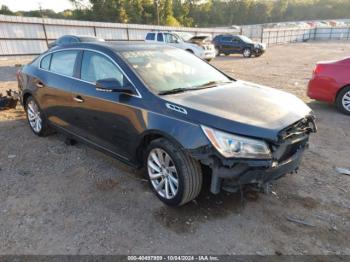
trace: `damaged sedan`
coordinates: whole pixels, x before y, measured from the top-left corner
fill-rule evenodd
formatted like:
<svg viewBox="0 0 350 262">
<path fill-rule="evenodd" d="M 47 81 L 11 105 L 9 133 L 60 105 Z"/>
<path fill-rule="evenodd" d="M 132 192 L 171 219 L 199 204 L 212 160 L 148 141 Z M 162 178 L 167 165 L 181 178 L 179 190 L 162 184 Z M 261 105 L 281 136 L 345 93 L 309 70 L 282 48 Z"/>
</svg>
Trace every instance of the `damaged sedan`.
<svg viewBox="0 0 350 262">
<path fill-rule="evenodd" d="M 27 114 L 29 126 L 36 135 L 43 136 L 50 134 L 53 130 L 65 133 L 70 138 L 84 142 L 133 166 L 144 170 L 151 188 L 161 201 L 169 205 L 177 206 L 182 205 L 196 198 L 201 190 L 204 176 L 211 176 L 210 191 L 216 195 L 222 188 L 232 192 L 243 186 L 251 184 L 262 186 L 298 169 L 305 149 L 307 149 L 310 133 L 317 131 L 311 109 L 295 96 L 275 89 L 234 79 L 207 63 L 183 50 L 167 46 L 154 44 L 137 44 L 79 43 L 54 47 L 23 68 L 18 75 L 21 100 Z"/>
</svg>

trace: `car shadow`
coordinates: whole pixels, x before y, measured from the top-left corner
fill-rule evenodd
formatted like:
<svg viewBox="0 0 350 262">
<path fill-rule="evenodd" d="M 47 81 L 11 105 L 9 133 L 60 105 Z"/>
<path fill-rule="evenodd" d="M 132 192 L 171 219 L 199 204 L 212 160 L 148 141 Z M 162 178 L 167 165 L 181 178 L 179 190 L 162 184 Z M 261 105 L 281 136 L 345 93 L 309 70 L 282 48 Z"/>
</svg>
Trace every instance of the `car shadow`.
<svg viewBox="0 0 350 262">
<path fill-rule="evenodd" d="M 338 111 L 337 107 L 333 104 L 325 103 L 327 102 L 316 101 L 312 101 L 306 104 L 314 111 L 317 116 L 321 116 L 327 114 L 336 114 L 340 115 L 345 116 L 345 115 Z"/>
<path fill-rule="evenodd" d="M 225 61 L 240 60 L 245 60 L 249 58 L 244 58 L 242 55 L 238 54 L 232 54 L 227 56 L 221 55 L 216 57 L 215 60 L 218 61 Z M 254 58 L 253 56 L 252 58 Z"/>
</svg>

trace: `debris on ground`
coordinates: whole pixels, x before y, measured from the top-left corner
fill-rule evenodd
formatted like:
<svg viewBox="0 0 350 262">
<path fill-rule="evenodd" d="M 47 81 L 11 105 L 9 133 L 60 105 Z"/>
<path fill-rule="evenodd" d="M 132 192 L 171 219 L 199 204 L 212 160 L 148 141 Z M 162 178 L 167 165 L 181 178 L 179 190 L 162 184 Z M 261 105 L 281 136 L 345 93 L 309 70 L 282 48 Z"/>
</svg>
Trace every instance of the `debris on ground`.
<svg viewBox="0 0 350 262">
<path fill-rule="evenodd" d="M 306 226 L 315 227 L 315 225 L 308 221 L 294 217 L 290 216 L 286 216 L 286 219 L 291 222 L 299 224 Z"/>
<path fill-rule="evenodd" d="M 16 108 L 18 100 L 19 94 L 16 92 L 10 89 L 6 91 L 6 96 L 2 96 L 4 95 L 0 93 L 0 110 L 5 110 L 13 108 Z"/>
<path fill-rule="evenodd" d="M 339 173 L 345 175 L 350 175 L 350 168 L 336 167 L 335 170 Z"/>
</svg>

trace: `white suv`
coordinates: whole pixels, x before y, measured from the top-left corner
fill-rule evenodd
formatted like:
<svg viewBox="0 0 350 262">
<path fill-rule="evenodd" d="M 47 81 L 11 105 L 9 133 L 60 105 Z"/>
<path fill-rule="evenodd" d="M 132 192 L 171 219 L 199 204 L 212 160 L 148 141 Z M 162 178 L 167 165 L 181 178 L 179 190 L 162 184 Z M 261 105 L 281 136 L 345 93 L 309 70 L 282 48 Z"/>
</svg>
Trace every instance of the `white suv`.
<svg viewBox="0 0 350 262">
<path fill-rule="evenodd" d="M 182 49 L 183 49 L 194 54 L 199 57 L 208 61 L 212 60 L 216 55 L 214 45 L 210 44 L 200 45 L 195 44 L 186 42 L 178 35 L 176 33 L 162 32 L 148 32 L 145 39 L 146 42 L 161 43 L 168 44 L 175 47 Z"/>
</svg>

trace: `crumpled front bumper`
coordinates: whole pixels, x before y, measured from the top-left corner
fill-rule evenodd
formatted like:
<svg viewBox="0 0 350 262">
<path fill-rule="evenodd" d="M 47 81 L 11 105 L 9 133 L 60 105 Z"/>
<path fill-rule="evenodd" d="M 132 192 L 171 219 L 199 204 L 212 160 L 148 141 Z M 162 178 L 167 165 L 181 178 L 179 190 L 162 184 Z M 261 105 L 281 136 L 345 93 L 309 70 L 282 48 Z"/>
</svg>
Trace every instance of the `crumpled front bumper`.
<svg viewBox="0 0 350 262">
<path fill-rule="evenodd" d="M 278 179 L 286 174 L 295 172 L 299 167 L 304 152 L 304 148 L 300 148 L 294 155 L 289 158 L 285 160 L 280 162 L 274 161 L 252 161 L 244 162 L 237 164 L 231 168 L 223 166 L 216 166 L 212 169 L 212 173 L 211 192 L 215 194 L 220 192 L 221 187 L 224 179 L 229 179 L 228 184 L 233 187 L 239 187 L 243 185 L 251 184 L 255 184 L 262 185 L 272 181 Z"/>
<path fill-rule="evenodd" d="M 219 193 L 222 187 L 225 189 L 229 188 L 233 189 L 230 191 L 237 191 L 242 185 L 253 184 L 259 185 L 261 186 L 274 180 L 276 180 L 289 173 L 292 173 L 297 171 L 301 162 L 303 154 L 308 145 L 309 136 L 307 134 L 296 139 L 291 139 L 279 145 L 273 154 L 273 158 L 269 160 L 260 160 L 256 159 L 252 160 L 246 159 L 228 159 L 221 156 L 211 147 L 201 150 L 201 152 L 192 152 L 192 156 L 199 160 L 203 164 L 210 167 L 211 171 L 211 182 L 210 191 L 215 194 Z"/>
</svg>

